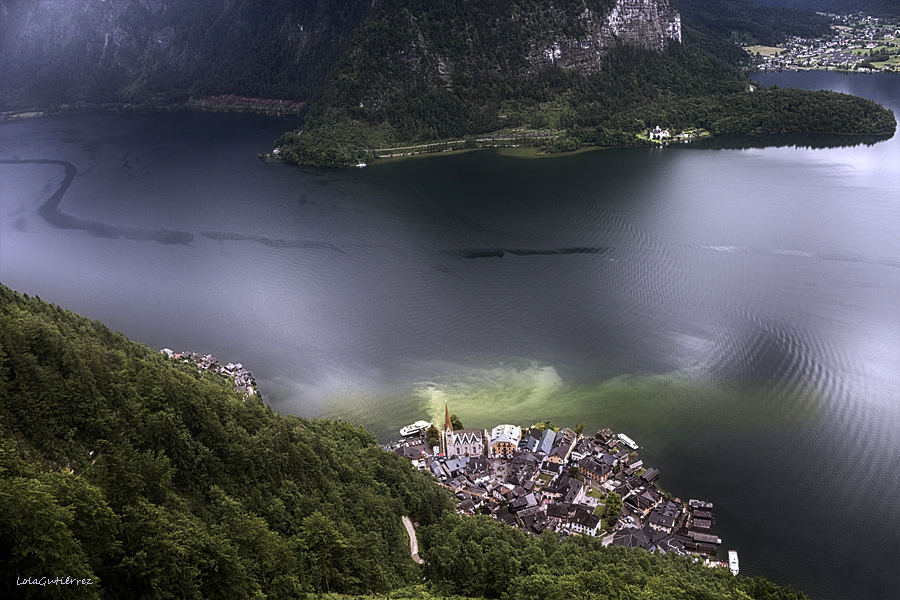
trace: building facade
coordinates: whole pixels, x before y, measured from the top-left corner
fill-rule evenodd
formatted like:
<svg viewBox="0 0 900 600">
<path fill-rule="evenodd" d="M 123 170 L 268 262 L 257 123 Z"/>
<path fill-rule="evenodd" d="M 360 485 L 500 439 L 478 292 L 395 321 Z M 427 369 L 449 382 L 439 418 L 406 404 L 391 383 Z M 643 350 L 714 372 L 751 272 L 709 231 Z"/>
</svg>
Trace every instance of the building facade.
<svg viewBox="0 0 900 600">
<path fill-rule="evenodd" d="M 490 458 L 510 458 L 518 447 L 521 436 L 521 427 L 507 424 L 503 424 L 495 427 L 491 432 L 489 446 Z"/>
<path fill-rule="evenodd" d="M 463 456 L 476 457 L 484 455 L 485 449 L 485 432 L 482 430 L 463 430 L 455 431 L 451 430 L 444 433 L 445 441 L 445 450 L 447 456 Z"/>
</svg>

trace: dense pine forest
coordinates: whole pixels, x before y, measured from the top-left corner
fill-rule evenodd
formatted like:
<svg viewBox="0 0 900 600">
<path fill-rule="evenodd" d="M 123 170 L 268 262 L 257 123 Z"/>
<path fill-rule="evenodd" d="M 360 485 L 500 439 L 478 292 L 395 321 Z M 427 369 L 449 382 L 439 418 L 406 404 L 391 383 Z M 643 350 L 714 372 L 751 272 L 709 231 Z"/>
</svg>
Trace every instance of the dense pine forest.
<svg viewBox="0 0 900 600">
<path fill-rule="evenodd" d="M 305 592 L 379 593 L 420 580 L 400 518 L 404 514 L 426 526 L 436 522 L 451 504 L 445 493 L 415 472 L 405 460 L 380 450 L 373 438 L 360 426 L 277 415 L 260 401 L 238 396 L 222 377 L 208 374 L 130 341 L 103 326 L 46 303 L 0 288 L 0 527 L 0 597 L 46 597 L 40 586 L 16 586 L 17 579 L 63 576 L 96 579 L 97 586 L 59 586 L 54 597 L 193 598 L 299 597 Z"/>
<path fill-rule="evenodd" d="M 817 11 L 842 14 L 861 12 L 874 16 L 895 16 L 900 15 L 900 7 L 895 0 L 754 0 L 764 5 L 790 8 L 807 11 Z"/>
<path fill-rule="evenodd" d="M 823 15 L 794 8 L 771 6 L 766 6 L 746 0 L 678 0 L 677 5 L 685 24 L 699 32 L 713 37 L 731 42 L 744 42 L 748 44 L 775 45 L 790 36 L 813 38 L 822 37 L 830 33 L 831 19 Z"/>
<path fill-rule="evenodd" d="M 227 380 L 176 361 L 57 306 L 0 288 L 0 596 L 23 598 L 303 598 L 313 594 L 389 595 L 394 598 L 475 597 L 544 600 L 574 597 L 772 599 L 805 597 L 758 578 L 733 577 L 726 569 L 711 569 L 687 559 L 603 546 L 593 538 L 558 540 L 553 534 L 534 539 L 487 517 L 467 518 L 456 515 L 446 492 L 396 454 L 384 452 L 361 426 L 278 415 L 258 400 L 236 394 Z M 424 566 L 413 563 L 400 517 L 407 514 L 419 524 Z M 23 580 L 44 578 L 92 579 L 93 585 L 16 585 Z"/>
</svg>

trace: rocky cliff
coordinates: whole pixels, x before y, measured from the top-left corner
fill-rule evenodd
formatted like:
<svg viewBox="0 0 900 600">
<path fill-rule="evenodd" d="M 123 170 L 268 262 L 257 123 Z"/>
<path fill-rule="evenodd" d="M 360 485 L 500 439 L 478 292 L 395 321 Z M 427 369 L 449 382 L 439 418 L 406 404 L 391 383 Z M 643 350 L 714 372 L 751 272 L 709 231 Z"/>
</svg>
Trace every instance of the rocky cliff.
<svg viewBox="0 0 900 600">
<path fill-rule="evenodd" d="M 586 35 L 573 38 L 560 37 L 547 47 L 539 48 L 534 59 L 556 64 L 564 68 L 585 71 L 596 71 L 600 69 L 602 57 L 612 48 L 624 44 L 652 50 L 662 51 L 673 42 L 681 42 L 681 17 L 669 0 L 618 0 L 608 13 L 599 15 L 586 9 L 580 18 L 585 22 Z"/>
<path fill-rule="evenodd" d="M 469 95 L 463 90 L 474 85 L 496 87 L 497 97 L 516 95 L 512 87 L 541 76 L 551 67 L 583 75 L 602 72 L 604 57 L 613 49 L 625 46 L 657 52 L 681 41 L 681 17 L 669 0 L 446 0 L 437 3 L 426 0 L 379 0 L 348 44 L 327 83 L 324 103 L 335 107 L 382 111 L 402 96 L 450 93 L 457 98 Z"/>
<path fill-rule="evenodd" d="M 6 0 L 0 4 L 0 109 L 76 102 L 119 102 L 174 101 L 223 94 L 305 101 L 319 86 L 340 55 L 365 56 L 365 71 L 391 70 L 389 89 L 434 74 L 446 85 L 479 71 L 519 77 L 549 64 L 582 71 L 599 71 L 602 57 L 609 49 L 624 44 L 660 50 L 681 37 L 680 17 L 669 0 L 445 0 L 437 5 L 419 0 L 315 0 L 300 3 L 288 0 L 71 0 Z"/>
</svg>

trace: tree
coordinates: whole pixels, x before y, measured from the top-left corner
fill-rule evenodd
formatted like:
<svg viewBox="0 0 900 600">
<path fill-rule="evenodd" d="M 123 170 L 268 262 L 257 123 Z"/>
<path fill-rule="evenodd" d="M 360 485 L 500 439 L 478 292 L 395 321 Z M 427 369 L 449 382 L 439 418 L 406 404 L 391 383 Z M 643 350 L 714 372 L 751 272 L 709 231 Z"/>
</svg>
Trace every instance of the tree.
<svg viewBox="0 0 900 600">
<path fill-rule="evenodd" d="M 429 446 L 433 447 L 439 445 L 440 435 L 440 431 L 432 424 L 426 431 L 426 436 Z"/>
<path fill-rule="evenodd" d="M 71 586 L 50 585 L 45 587 L 28 585 L 13 592 L 12 582 L 28 578 L 39 580 L 43 577 L 55 578 L 57 574 L 78 579 L 98 580 L 81 545 L 72 532 L 74 513 L 72 508 L 60 505 L 52 492 L 51 486 L 32 478 L 15 477 L 4 480 L 0 490 L 0 548 L 2 581 L 0 589 L 8 597 L 39 597 L 46 592 L 48 597 L 62 598 L 71 593 L 80 598 L 98 598 L 97 587 L 79 585 Z"/>
<path fill-rule="evenodd" d="M 464 426 L 459 418 L 456 414 L 450 414 L 450 420 L 451 424 L 454 430 L 463 430 Z"/>
<path fill-rule="evenodd" d="M 582 422 L 577 424 L 573 430 L 574 431 L 576 435 L 580 435 L 584 432 L 585 424 L 586 423 Z"/>
<path fill-rule="evenodd" d="M 299 536 L 300 548 L 308 565 L 309 572 L 313 573 L 315 587 L 318 592 L 329 592 L 341 589 L 345 572 L 349 544 L 333 521 L 326 516 L 317 511 L 303 520 L 303 526 Z"/>
<path fill-rule="evenodd" d="M 615 523 L 620 513 L 623 506 L 621 496 L 614 492 L 613 492 L 608 495 L 606 503 L 606 511 L 607 517 L 610 523 L 611 524 Z"/>
</svg>

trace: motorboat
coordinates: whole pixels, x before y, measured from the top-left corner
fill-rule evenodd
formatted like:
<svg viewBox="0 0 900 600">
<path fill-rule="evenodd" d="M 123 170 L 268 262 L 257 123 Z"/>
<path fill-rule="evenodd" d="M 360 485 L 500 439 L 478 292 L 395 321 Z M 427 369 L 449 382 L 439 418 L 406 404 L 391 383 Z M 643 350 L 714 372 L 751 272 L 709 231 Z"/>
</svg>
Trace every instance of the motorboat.
<svg viewBox="0 0 900 600">
<path fill-rule="evenodd" d="M 729 567 L 733 575 L 738 575 L 739 571 L 739 567 L 738 554 L 736 550 L 729 550 Z"/>
<path fill-rule="evenodd" d="M 409 425 L 408 425 L 400 429 L 401 436 L 406 437 L 417 435 L 430 428 L 433 423 L 421 420 Z"/>
</svg>

